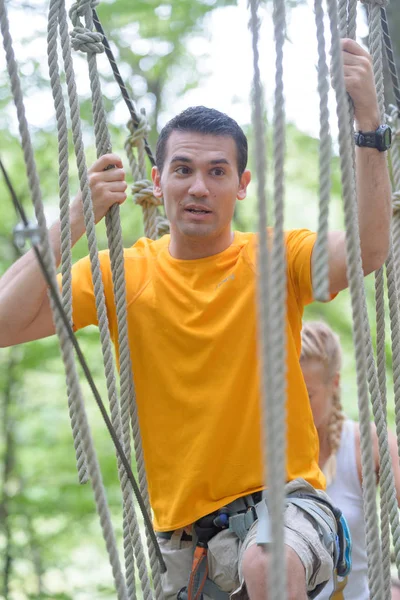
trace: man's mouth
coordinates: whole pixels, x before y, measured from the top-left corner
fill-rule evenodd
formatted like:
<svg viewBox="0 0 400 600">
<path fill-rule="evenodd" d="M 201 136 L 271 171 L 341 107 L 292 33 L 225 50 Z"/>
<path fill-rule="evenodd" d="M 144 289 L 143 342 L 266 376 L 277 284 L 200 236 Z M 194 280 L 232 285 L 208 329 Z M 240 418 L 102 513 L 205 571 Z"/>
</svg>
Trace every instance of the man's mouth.
<svg viewBox="0 0 400 600">
<path fill-rule="evenodd" d="M 212 212 L 212 211 L 204 207 L 201 207 L 189 206 L 185 208 L 185 211 L 189 212 L 193 214 L 208 214 Z"/>
</svg>

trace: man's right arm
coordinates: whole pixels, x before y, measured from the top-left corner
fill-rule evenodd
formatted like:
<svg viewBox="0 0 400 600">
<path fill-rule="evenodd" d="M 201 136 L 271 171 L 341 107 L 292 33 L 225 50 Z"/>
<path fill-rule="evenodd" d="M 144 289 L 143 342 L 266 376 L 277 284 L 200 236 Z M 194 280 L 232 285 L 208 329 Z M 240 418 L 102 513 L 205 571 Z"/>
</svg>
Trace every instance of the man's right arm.
<svg viewBox="0 0 400 600">
<path fill-rule="evenodd" d="M 31 249 L 13 265 L 7 271 L 0 279 L 0 347 L 5 347 L 45 337 L 54 334 L 55 330 L 47 292 L 47 286 L 37 261 L 33 250 Z M 126 198 L 126 183 L 121 161 L 117 155 L 108 154 L 97 160 L 89 171 L 89 179 L 92 195 L 96 223 L 102 219 L 110 207 L 115 203 L 121 204 Z M 85 232 L 81 194 L 79 193 L 71 205 L 70 213 L 71 229 L 71 242 L 73 246 Z M 60 236 L 60 223 L 56 222 L 49 230 L 50 243 L 58 266 L 61 259 Z M 109 165 L 115 165 L 113 169 L 105 170 Z"/>
</svg>

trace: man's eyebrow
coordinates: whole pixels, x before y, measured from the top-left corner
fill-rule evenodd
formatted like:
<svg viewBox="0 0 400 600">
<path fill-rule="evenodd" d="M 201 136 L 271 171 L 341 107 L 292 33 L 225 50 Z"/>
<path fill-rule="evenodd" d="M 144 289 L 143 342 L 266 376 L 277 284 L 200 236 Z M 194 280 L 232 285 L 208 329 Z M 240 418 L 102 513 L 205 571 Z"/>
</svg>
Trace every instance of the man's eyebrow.
<svg viewBox="0 0 400 600">
<path fill-rule="evenodd" d="M 173 156 L 171 160 L 171 164 L 178 162 L 182 162 L 188 164 L 194 162 L 189 157 L 177 155 L 178 156 Z M 213 159 L 209 161 L 209 164 L 214 165 L 220 164 L 224 164 L 229 165 L 229 161 L 225 158 L 220 157 L 222 158 Z"/>
<path fill-rule="evenodd" d="M 215 165 L 220 164 L 224 164 L 228 165 L 230 164 L 228 160 L 224 158 L 218 158 L 209 161 L 209 164 Z"/>
<path fill-rule="evenodd" d="M 184 156 L 176 155 L 178 156 L 173 156 L 171 160 L 171 164 L 177 162 L 191 163 L 192 161 L 191 159 L 185 156 Z"/>
</svg>

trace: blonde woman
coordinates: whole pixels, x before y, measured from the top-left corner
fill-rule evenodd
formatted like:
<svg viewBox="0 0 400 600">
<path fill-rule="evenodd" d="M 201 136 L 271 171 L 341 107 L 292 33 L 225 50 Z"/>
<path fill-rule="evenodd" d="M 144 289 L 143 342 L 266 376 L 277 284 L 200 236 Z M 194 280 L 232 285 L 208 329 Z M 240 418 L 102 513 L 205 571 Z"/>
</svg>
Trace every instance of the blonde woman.
<svg viewBox="0 0 400 600">
<path fill-rule="evenodd" d="M 303 324 L 302 337 L 301 365 L 319 438 L 320 447 L 319 464 L 325 475 L 327 482 L 327 492 L 335 505 L 341 509 L 348 522 L 353 542 L 353 566 L 344 590 L 334 595 L 334 599 L 365 600 L 369 599 L 364 521 L 362 495 L 362 487 L 360 437 L 359 425 L 345 416 L 342 409 L 340 388 L 341 350 L 339 338 L 324 322 L 307 322 Z M 389 443 L 394 471 L 398 503 L 400 500 L 400 471 L 396 439 L 389 431 Z M 377 482 L 379 474 L 379 458 L 377 438 L 375 427 L 371 424 Z M 329 599 L 332 593 L 333 585 L 331 580 L 317 598 L 321 600 Z"/>
</svg>

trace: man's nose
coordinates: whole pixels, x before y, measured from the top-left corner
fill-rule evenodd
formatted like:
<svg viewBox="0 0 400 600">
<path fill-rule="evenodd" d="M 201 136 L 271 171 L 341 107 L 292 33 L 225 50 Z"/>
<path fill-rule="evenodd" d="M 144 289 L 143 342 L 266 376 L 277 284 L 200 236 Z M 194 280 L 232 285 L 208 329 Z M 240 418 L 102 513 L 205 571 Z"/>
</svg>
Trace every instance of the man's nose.
<svg viewBox="0 0 400 600">
<path fill-rule="evenodd" d="M 200 197 L 204 197 L 209 195 L 209 191 L 205 181 L 201 174 L 197 174 L 191 183 L 190 187 L 188 191 L 190 195 L 200 198 Z"/>
</svg>

